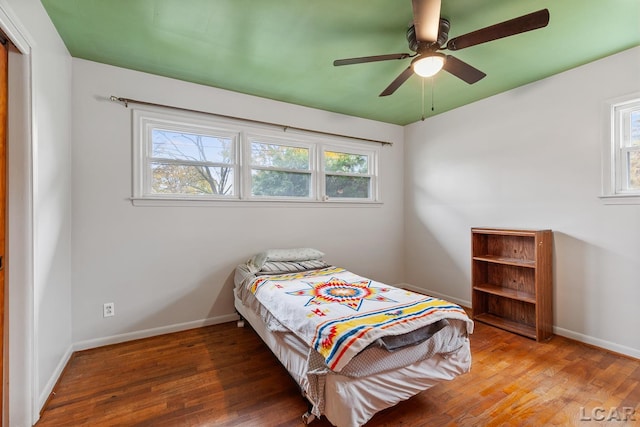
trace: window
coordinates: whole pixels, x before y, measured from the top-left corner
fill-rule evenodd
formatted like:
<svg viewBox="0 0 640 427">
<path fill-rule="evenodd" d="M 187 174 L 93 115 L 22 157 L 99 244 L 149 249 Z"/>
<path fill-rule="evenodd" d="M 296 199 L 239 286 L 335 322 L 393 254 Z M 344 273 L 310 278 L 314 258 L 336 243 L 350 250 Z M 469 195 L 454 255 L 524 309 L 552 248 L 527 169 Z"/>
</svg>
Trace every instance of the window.
<svg viewBox="0 0 640 427">
<path fill-rule="evenodd" d="M 617 186 L 620 192 L 629 192 L 640 193 L 640 100 L 627 105 L 618 106 L 615 108 L 616 128 L 616 151 L 617 157 L 615 162 L 619 165 L 617 171 L 619 174 L 619 185 Z"/>
<path fill-rule="evenodd" d="M 379 148 L 367 143 L 331 136 L 323 137 L 293 132 L 275 132 L 272 127 L 255 125 L 232 119 L 219 120 L 203 115 L 179 115 L 164 111 L 135 109 L 133 114 L 134 126 L 134 143 L 133 202 L 140 205 L 199 203 L 203 201 L 266 201 L 360 203 L 378 203 L 377 186 L 377 165 Z"/>
<path fill-rule="evenodd" d="M 640 93 L 632 96 L 608 103 L 609 128 L 609 140 L 606 144 L 603 179 L 603 189 L 605 201 L 608 197 L 615 203 L 640 203 Z"/>
<path fill-rule="evenodd" d="M 309 147 L 284 145 L 258 138 L 250 138 L 250 147 L 251 189 L 251 195 L 256 197 L 287 198 L 303 198 L 308 199 L 313 196 L 312 187 L 311 156 Z"/>
<path fill-rule="evenodd" d="M 139 141 L 135 163 L 141 165 L 136 176 L 143 178 L 136 180 L 137 193 L 133 196 L 164 198 L 237 198 L 237 169 L 238 133 L 194 122 L 189 124 L 168 120 L 158 115 L 142 115 L 136 110 L 139 125 Z"/>
<path fill-rule="evenodd" d="M 151 147 L 152 151 L 149 161 L 151 172 L 150 193 L 155 194 L 208 195 L 234 195 L 234 167 L 232 162 L 234 140 L 230 137 L 189 133 L 157 128 L 151 130 Z"/>
<path fill-rule="evenodd" d="M 371 183 L 372 179 L 370 159 L 372 155 L 350 153 L 324 150 L 324 157 L 325 187 L 325 195 L 330 198 L 359 199 L 369 199 L 371 196 Z"/>
</svg>

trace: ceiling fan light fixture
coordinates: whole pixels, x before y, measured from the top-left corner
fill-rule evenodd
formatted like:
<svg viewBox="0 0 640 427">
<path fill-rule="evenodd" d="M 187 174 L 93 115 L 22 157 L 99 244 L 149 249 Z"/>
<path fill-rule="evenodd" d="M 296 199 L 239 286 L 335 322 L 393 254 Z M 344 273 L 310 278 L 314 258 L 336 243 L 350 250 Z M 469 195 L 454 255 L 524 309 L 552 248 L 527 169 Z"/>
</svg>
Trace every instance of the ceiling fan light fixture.
<svg viewBox="0 0 640 427">
<path fill-rule="evenodd" d="M 412 68 L 416 74 L 422 77 L 430 77 L 436 74 L 443 68 L 445 61 L 445 55 L 438 53 L 434 52 L 427 55 L 422 55 L 415 59 L 412 63 Z"/>
</svg>

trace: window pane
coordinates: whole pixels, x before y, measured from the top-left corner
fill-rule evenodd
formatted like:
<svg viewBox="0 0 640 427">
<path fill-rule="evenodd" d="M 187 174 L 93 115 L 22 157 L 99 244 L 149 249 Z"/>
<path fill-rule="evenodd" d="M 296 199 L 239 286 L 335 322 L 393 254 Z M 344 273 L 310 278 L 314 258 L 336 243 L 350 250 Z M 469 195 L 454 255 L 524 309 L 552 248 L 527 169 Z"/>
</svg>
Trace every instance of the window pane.
<svg viewBox="0 0 640 427">
<path fill-rule="evenodd" d="M 325 172 L 340 172 L 349 173 L 366 174 L 369 172 L 368 161 L 368 156 L 364 155 L 344 153 L 329 151 L 325 151 L 324 155 L 325 159 Z"/>
<path fill-rule="evenodd" d="M 159 129 L 152 129 L 152 157 L 156 158 L 180 160 L 193 161 L 202 161 L 218 163 L 233 163 L 233 158 L 232 147 L 233 139 L 229 137 L 220 137 L 171 131 Z"/>
<path fill-rule="evenodd" d="M 252 165 L 256 166 L 280 168 L 294 170 L 309 170 L 309 150 L 305 148 L 287 146 L 255 142 L 251 142 L 251 161 Z"/>
<path fill-rule="evenodd" d="M 326 195 L 331 198 L 361 198 L 368 199 L 370 196 L 370 177 L 356 177 L 344 176 L 326 175 Z"/>
<path fill-rule="evenodd" d="M 640 110 L 636 110 L 631 112 L 630 117 L 630 127 L 631 125 L 630 134 L 630 140 L 629 142 L 630 146 L 640 146 Z"/>
<path fill-rule="evenodd" d="M 172 164 L 166 164 L 155 162 L 151 164 L 152 173 L 151 192 L 155 194 L 202 195 L 225 195 L 229 196 L 234 195 L 234 191 L 233 184 L 234 180 L 233 173 L 233 168 L 227 167 L 218 167 L 192 166 Z"/>
<path fill-rule="evenodd" d="M 640 151 L 628 152 L 628 167 L 629 175 L 628 190 L 640 190 Z"/>
<path fill-rule="evenodd" d="M 257 196 L 295 197 L 310 197 L 310 189 L 311 175 L 307 173 L 284 172 L 268 170 L 252 170 L 252 195 Z"/>
</svg>

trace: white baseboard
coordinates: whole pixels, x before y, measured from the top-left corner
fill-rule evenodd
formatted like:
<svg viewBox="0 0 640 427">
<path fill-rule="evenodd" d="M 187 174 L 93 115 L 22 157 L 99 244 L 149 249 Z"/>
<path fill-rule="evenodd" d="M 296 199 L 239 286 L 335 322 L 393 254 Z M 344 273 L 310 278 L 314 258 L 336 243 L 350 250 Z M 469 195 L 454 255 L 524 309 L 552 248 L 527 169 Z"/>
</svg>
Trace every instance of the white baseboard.
<svg viewBox="0 0 640 427">
<path fill-rule="evenodd" d="M 395 284 L 394 286 L 407 289 L 412 291 L 429 295 L 438 298 L 453 302 L 463 307 L 470 308 L 471 306 L 471 301 L 462 300 L 458 298 L 433 291 L 426 289 L 417 287 L 413 285 L 406 283 Z"/>
<path fill-rule="evenodd" d="M 636 349 L 608 341 L 596 338 L 555 326 L 554 325 L 553 330 L 556 335 L 562 336 L 577 341 L 637 359 L 640 359 L 640 349 Z M 471 302 L 463 300 L 426 289 L 421 288 L 405 283 L 401 283 L 394 286 L 407 289 L 450 301 L 467 308 L 471 308 Z"/>
<path fill-rule="evenodd" d="M 58 364 L 55 369 L 41 393 L 38 399 L 38 407 L 41 411 L 44 406 L 52 392 L 58 380 L 62 374 L 70 359 L 73 353 L 73 346 L 70 346 L 65 353 Z"/>
<path fill-rule="evenodd" d="M 235 321 L 240 317 L 236 314 L 231 314 L 220 316 L 161 327 L 143 330 L 105 337 L 78 342 L 73 345 L 73 351 L 80 351 L 99 347 L 114 344 L 165 334 L 218 324 Z"/>
<path fill-rule="evenodd" d="M 596 338 L 559 327 L 554 326 L 553 330 L 555 334 L 561 336 L 577 341 L 614 352 L 637 359 L 640 359 L 640 349 L 636 349 L 601 339 Z"/>
</svg>

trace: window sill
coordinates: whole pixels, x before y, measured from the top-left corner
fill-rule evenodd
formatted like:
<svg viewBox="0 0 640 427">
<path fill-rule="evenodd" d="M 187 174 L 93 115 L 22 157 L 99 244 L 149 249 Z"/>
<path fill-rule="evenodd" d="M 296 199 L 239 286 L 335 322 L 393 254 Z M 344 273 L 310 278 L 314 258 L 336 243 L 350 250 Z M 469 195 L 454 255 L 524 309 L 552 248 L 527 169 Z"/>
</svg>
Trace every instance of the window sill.
<svg viewBox="0 0 640 427">
<path fill-rule="evenodd" d="M 312 207 L 316 208 L 321 207 L 333 208 L 340 207 L 379 207 L 384 204 L 380 201 L 365 201 L 343 200 L 332 199 L 325 201 L 302 201 L 280 200 L 241 200 L 237 199 L 229 200 L 195 199 L 179 199 L 157 198 L 129 198 L 133 206 L 152 207 L 166 206 L 171 207 L 237 207 L 245 206 L 260 207 Z"/>
<path fill-rule="evenodd" d="M 603 195 L 599 196 L 599 197 L 605 205 L 640 205 L 640 194 L 616 194 L 614 195 Z"/>
</svg>

